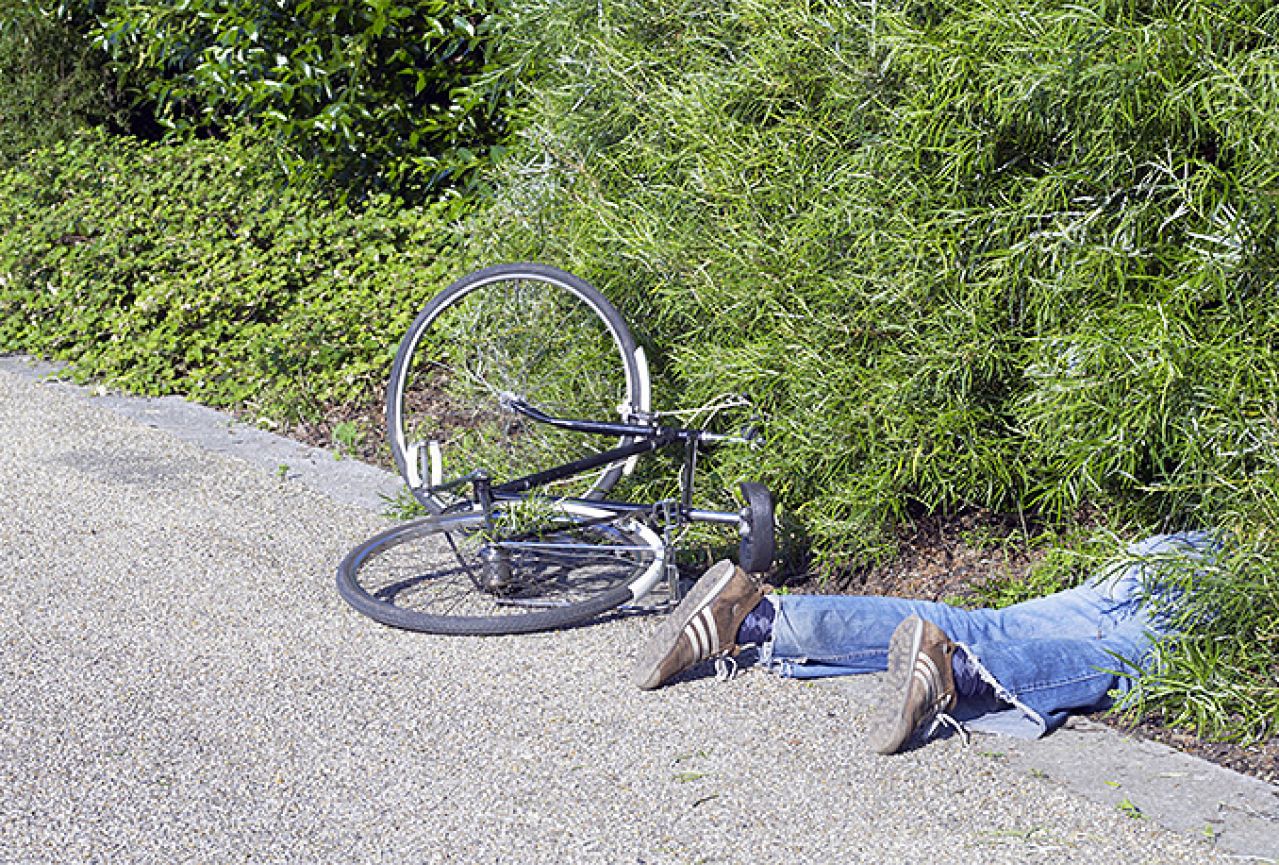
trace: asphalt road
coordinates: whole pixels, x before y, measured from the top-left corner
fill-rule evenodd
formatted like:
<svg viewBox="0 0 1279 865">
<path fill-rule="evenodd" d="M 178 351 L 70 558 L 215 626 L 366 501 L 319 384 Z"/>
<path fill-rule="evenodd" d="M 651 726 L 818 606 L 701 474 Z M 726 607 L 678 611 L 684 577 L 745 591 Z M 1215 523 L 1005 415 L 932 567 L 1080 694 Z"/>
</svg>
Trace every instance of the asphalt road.
<svg viewBox="0 0 1279 865">
<path fill-rule="evenodd" d="M 331 456 L 280 457 L 250 436 L 225 453 L 136 412 L 133 418 L 76 388 L 39 382 L 9 361 L 0 376 L 0 863 L 436 863 L 554 863 L 1239 862 L 1239 852 L 1277 854 L 1279 789 L 1190 761 L 1155 778 L 1191 823 L 1161 818 L 1117 763 L 1088 763 L 1115 743 L 1113 733 L 1072 731 L 1029 745 L 982 737 L 968 747 L 951 738 L 894 758 L 872 755 L 863 735 L 877 677 L 807 685 L 751 671 L 726 684 L 707 676 L 646 694 L 631 688 L 626 675 L 638 642 L 657 622 L 650 615 L 616 619 L 565 632 L 506 638 L 442 638 L 388 630 L 348 609 L 334 591 L 334 567 L 347 550 L 386 523 L 378 514 L 306 484 L 300 463 L 336 463 Z M 1218 779 L 1210 794 L 1182 784 L 1200 776 Z M 1057 775 L 1058 764 L 1087 769 L 1079 783 Z"/>
</svg>

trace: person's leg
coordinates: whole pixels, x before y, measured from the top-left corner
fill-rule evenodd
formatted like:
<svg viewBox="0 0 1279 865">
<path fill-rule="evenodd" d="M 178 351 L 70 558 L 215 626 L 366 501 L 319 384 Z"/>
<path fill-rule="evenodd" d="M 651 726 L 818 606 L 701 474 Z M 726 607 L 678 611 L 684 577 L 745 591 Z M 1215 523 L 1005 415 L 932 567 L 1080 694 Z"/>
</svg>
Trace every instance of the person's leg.
<svg viewBox="0 0 1279 865">
<path fill-rule="evenodd" d="M 879 672 L 887 668 L 888 648 L 894 630 L 907 617 L 915 615 L 936 625 L 956 640 L 980 638 L 998 631 L 999 610 L 965 610 L 941 603 L 880 596 L 804 595 L 767 595 L 764 601 L 776 607 L 770 639 L 761 645 L 761 664 L 784 676 L 803 678 Z"/>
<path fill-rule="evenodd" d="M 936 626 L 942 634 L 930 644 L 935 648 L 953 643 L 954 689 L 963 695 L 963 681 L 985 683 L 999 699 L 1014 706 L 1022 725 L 1038 735 L 1059 725 L 1073 711 L 1102 705 L 1111 689 L 1126 687 L 1167 620 L 1153 616 L 1146 603 L 1151 571 L 1144 562 L 1104 573 L 1080 587 L 999 610 L 964 610 L 940 603 L 883 597 L 847 596 L 763 595 L 740 571 L 730 579 L 731 566 L 722 562 L 703 578 L 641 654 L 635 681 L 642 687 L 655 687 L 698 661 L 761 639 L 760 662 L 787 677 L 818 677 L 887 670 L 894 633 L 912 616 Z M 921 662 L 921 652 L 901 652 L 899 680 L 912 681 L 914 665 Z M 1201 557 L 1207 550 L 1178 536 L 1171 553 Z M 937 672 L 944 691 L 944 671 Z M 738 633 L 745 624 L 750 636 Z"/>
<path fill-rule="evenodd" d="M 1035 727 L 1027 732 L 1041 735 L 1059 726 L 1073 712 L 1094 710 L 1108 705 L 1110 692 L 1129 688 L 1131 677 L 1139 673 L 1153 645 L 1153 636 L 1147 629 L 1147 617 L 1138 616 L 1099 636 L 1053 637 L 1005 642 L 959 643 L 958 651 L 976 668 L 978 675 L 992 686 L 998 699 L 1017 708 Z M 980 720 L 973 725 L 979 729 L 984 727 Z"/>
<path fill-rule="evenodd" d="M 770 595 L 766 598 L 777 607 L 770 640 L 762 647 L 761 662 L 783 675 L 800 678 L 874 672 L 885 669 L 889 642 L 896 626 L 913 614 L 940 627 L 952 640 L 963 646 L 1004 646 L 1045 639 L 1099 640 L 1135 617 L 1147 617 L 1141 579 L 1133 578 L 1118 582 L 1110 580 L 1101 585 L 1095 582 L 1000 609 L 962 609 L 944 603 L 878 596 Z"/>
<path fill-rule="evenodd" d="M 1007 608 L 1002 612 L 999 631 L 959 641 L 961 651 L 995 689 L 1000 699 L 1017 706 L 1042 734 L 1060 725 L 1072 711 L 1088 711 L 1108 705 L 1112 692 L 1129 690 L 1135 677 L 1148 667 L 1156 641 L 1169 633 L 1177 620 L 1170 606 L 1177 604 L 1184 579 L 1177 574 L 1179 570 L 1200 568 L 1220 547 L 1212 537 L 1202 531 L 1154 536 L 1128 546 L 1126 560 L 1103 569 L 1078 588 Z"/>
<path fill-rule="evenodd" d="M 1124 659 L 1141 659 L 1151 646 L 1145 631 L 1151 626 L 1138 597 L 1103 597 L 1089 587 L 1083 587 L 999 610 L 965 610 L 939 603 L 892 598 L 855 596 L 767 596 L 776 607 L 771 638 L 761 649 L 761 663 L 785 676 L 803 678 L 886 671 L 894 632 L 912 615 L 935 626 L 956 649 L 951 655 L 956 696 L 978 696 L 985 685 L 1000 702 L 1017 707 L 1016 718 L 1002 718 L 1001 731 L 1030 736 L 1041 735 L 1059 725 L 1071 711 L 1103 705 L 1110 690 L 1126 684 Z M 899 659 L 898 674 L 904 689 L 920 656 Z M 908 702 L 903 689 L 901 706 Z"/>
</svg>

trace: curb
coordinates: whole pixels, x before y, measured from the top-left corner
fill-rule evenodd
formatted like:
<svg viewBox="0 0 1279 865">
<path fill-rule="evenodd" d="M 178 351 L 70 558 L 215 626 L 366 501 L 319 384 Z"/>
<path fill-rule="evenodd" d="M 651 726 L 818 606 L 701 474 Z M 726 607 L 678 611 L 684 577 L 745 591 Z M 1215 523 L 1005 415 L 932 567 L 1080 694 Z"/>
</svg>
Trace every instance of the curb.
<svg viewBox="0 0 1279 865">
<path fill-rule="evenodd" d="M 296 482 L 341 503 L 380 513 L 384 512 L 389 501 L 402 491 L 403 485 L 397 475 L 354 459 L 344 458 L 328 450 L 312 447 L 244 423 L 220 411 L 190 402 L 178 396 L 140 397 L 116 393 L 105 388 L 79 386 L 53 378 L 66 366 L 19 356 L 0 356 L 0 370 L 77 393 L 116 413 L 169 433 L 209 451 L 234 457 L 291 482 Z"/>
</svg>

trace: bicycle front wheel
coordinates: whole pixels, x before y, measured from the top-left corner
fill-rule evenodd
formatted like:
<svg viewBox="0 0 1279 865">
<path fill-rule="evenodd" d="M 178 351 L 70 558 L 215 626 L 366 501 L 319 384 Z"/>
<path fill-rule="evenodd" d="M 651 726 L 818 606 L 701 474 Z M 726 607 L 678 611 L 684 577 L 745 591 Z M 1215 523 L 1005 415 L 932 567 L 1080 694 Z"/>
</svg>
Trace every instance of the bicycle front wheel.
<svg viewBox="0 0 1279 865">
<path fill-rule="evenodd" d="M 422 632 L 458 635 L 490 635 L 549 630 L 580 622 L 644 596 L 665 573 L 664 544 L 652 529 L 633 519 L 583 505 L 558 502 L 537 504 L 531 517 L 524 502 L 506 506 L 488 520 L 479 511 L 426 517 L 390 528 L 351 551 L 338 568 L 337 582 L 340 595 L 360 612 L 384 624 Z"/>
<path fill-rule="evenodd" d="M 490 267 L 462 278 L 431 299 L 404 336 L 394 362 L 387 389 L 388 438 L 398 469 L 416 498 L 436 515 L 464 503 L 466 488 L 452 489 L 449 483 L 479 470 L 498 484 L 595 454 L 630 441 L 563 429 L 529 419 L 509 407 L 517 399 L 556 417 L 575 420 L 632 421 L 650 411 L 651 397 L 646 359 L 616 309 L 593 287 L 571 274 L 535 263 Z M 552 484 L 547 492 L 563 498 L 598 499 L 631 467 L 616 463 Z"/>
</svg>

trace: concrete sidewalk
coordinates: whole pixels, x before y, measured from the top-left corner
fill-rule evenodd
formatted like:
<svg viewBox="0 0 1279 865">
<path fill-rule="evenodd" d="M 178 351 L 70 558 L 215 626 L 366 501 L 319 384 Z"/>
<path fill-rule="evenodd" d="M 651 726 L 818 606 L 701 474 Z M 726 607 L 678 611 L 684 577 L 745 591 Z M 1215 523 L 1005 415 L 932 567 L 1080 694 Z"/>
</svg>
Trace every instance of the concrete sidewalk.
<svg viewBox="0 0 1279 865">
<path fill-rule="evenodd" d="M 1031 743 L 977 737 L 968 749 L 952 738 L 888 759 L 870 754 L 862 735 L 876 676 L 807 685 L 750 671 L 727 685 L 706 677 L 647 694 L 633 690 L 625 677 L 638 640 L 656 624 L 651 617 L 620 618 L 565 632 L 506 638 L 442 638 L 388 630 L 346 608 L 333 587 L 334 567 L 348 549 L 385 524 L 369 491 L 395 488 L 384 473 L 232 424 L 222 416 L 180 403 L 94 397 L 82 389 L 42 382 L 24 362 L 0 358 L 0 574 L 0 862 L 599 863 L 1220 862 L 1279 857 L 1279 788 L 1090 724 Z"/>
</svg>

